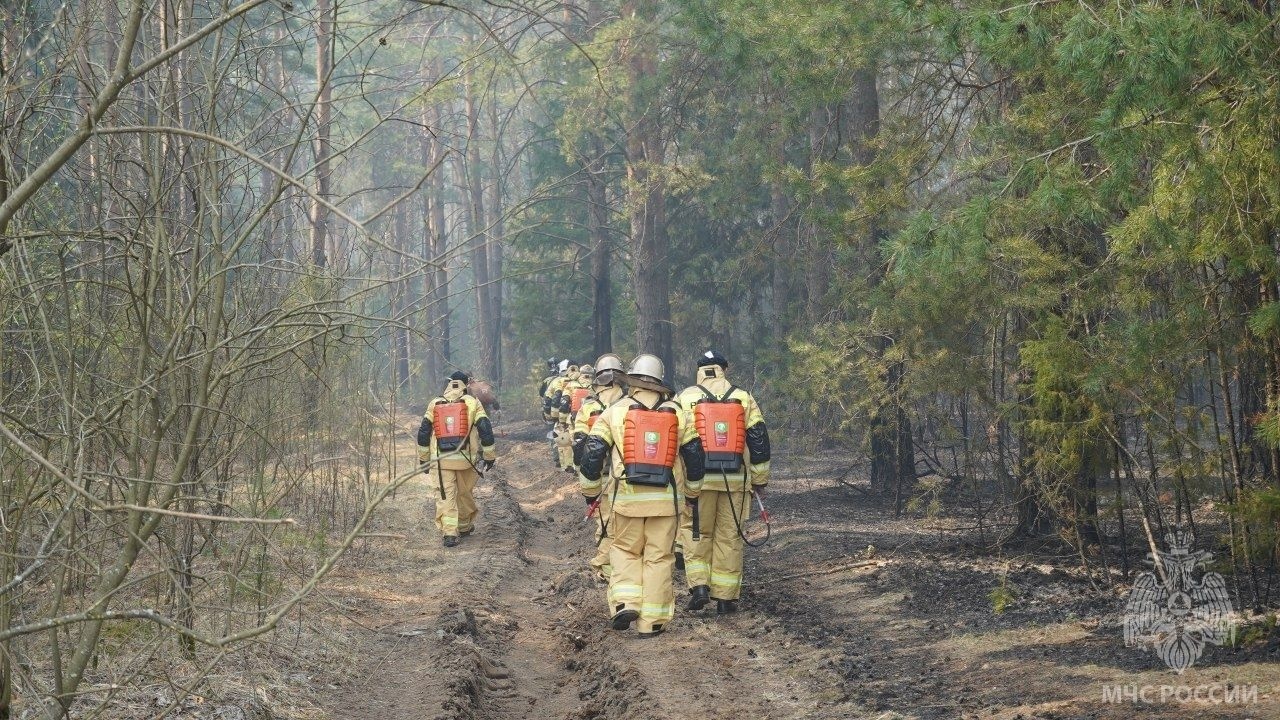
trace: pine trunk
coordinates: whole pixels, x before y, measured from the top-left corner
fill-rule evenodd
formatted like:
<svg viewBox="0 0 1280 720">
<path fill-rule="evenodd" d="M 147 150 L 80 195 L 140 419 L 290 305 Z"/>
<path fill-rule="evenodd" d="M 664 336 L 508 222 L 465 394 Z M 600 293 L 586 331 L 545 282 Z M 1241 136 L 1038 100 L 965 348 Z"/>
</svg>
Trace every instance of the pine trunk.
<svg viewBox="0 0 1280 720">
<path fill-rule="evenodd" d="M 591 263 L 593 316 L 592 321 L 593 350 L 596 357 L 612 351 L 612 305 L 610 272 L 611 268 L 611 248 L 608 225 L 609 217 L 606 168 L 602 144 L 599 139 L 593 137 L 589 145 L 590 153 L 586 169 L 587 182 L 588 226 L 592 251 Z"/>
<path fill-rule="evenodd" d="M 499 120 L 496 93 L 490 106 L 490 135 L 493 141 L 490 165 L 491 179 L 489 209 L 492 220 L 490 230 L 491 243 L 489 248 L 490 305 L 492 310 L 491 343 L 494 352 L 493 373 L 489 379 L 498 389 L 502 382 L 503 291 L 504 237 L 505 231 L 504 220 L 503 185 L 502 130 Z"/>
<path fill-rule="evenodd" d="M 661 175 L 652 171 L 665 163 L 665 150 L 658 113 L 659 103 L 651 102 L 646 93 L 657 91 L 647 87 L 657 71 L 657 61 L 651 45 L 641 37 L 633 36 L 626 45 L 630 110 L 636 121 L 626 140 L 626 150 L 631 236 L 634 264 L 634 281 L 636 300 L 637 348 L 639 352 L 653 354 L 661 358 L 670 376 L 674 365 L 669 285 L 670 264 L 666 217 L 666 198 Z M 623 4 L 623 18 L 633 17 L 642 22 L 652 20 L 656 12 L 655 0 L 629 0 Z"/>
<path fill-rule="evenodd" d="M 492 382 L 498 375 L 496 367 L 497 354 L 494 346 L 492 292 L 490 286 L 489 243 L 482 178 L 483 166 L 480 150 L 479 115 L 479 99 L 473 72 L 469 68 L 465 75 L 465 101 L 468 126 L 467 155 L 464 167 L 467 184 L 469 231 L 471 247 L 470 257 L 474 278 L 474 293 L 476 308 L 476 334 L 478 342 L 480 376 Z"/>
<path fill-rule="evenodd" d="M 440 131 L 443 111 L 438 101 L 424 109 L 423 125 L 426 129 L 421 136 L 421 153 L 424 169 L 433 169 L 423 203 L 423 254 L 431 264 L 424 271 L 424 291 L 426 302 L 428 350 L 425 360 L 430 385 L 434 385 L 446 375 L 445 369 L 451 362 L 450 318 L 447 271 L 444 266 L 448 240 L 444 202 L 445 184 L 442 146 L 432 134 Z M 438 62 L 433 69 L 435 76 L 439 76 L 440 68 Z"/>
<path fill-rule="evenodd" d="M 331 85 L 332 59 L 331 54 L 333 27 L 331 0 L 317 0 L 316 55 L 315 71 L 317 81 L 320 85 L 316 111 L 317 125 L 315 148 L 317 195 L 319 199 L 328 200 L 331 195 L 330 159 L 332 150 L 331 145 Z M 326 268 L 331 219 L 329 212 L 320 202 L 312 200 L 311 227 L 312 262 L 317 267 Z"/>
<path fill-rule="evenodd" d="M 404 269 L 404 256 L 400 253 L 409 247 L 408 210 L 403 204 L 394 210 L 394 233 L 393 246 L 396 250 L 392 256 L 393 292 L 392 306 L 395 323 L 393 334 L 393 351 L 396 387 L 404 390 L 408 388 L 410 379 L 410 343 L 406 312 L 406 300 L 408 292 L 408 283 Z"/>
</svg>

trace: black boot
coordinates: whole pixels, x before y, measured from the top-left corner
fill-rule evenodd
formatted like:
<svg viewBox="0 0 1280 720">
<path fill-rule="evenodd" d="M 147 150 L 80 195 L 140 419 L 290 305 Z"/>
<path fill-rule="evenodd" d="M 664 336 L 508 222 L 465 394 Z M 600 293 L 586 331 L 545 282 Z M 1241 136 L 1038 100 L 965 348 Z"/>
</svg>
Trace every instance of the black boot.
<svg viewBox="0 0 1280 720">
<path fill-rule="evenodd" d="M 717 599 L 717 614 L 720 615 L 735 613 L 738 611 L 738 605 L 737 600 L 723 600 Z"/>
<path fill-rule="evenodd" d="M 675 569 L 683 572 L 685 569 L 685 560 L 683 552 L 675 552 Z"/>
<path fill-rule="evenodd" d="M 443 547 L 454 547 L 459 544 L 459 540 L 457 536 L 443 536 Z"/>
<path fill-rule="evenodd" d="M 611 619 L 610 624 L 614 630 L 624 631 L 629 629 L 632 623 L 639 618 L 639 612 L 633 609 L 622 609 L 615 614 Z"/>
<path fill-rule="evenodd" d="M 687 606 L 687 610 L 694 611 L 703 609 L 709 603 L 709 588 L 705 585 L 698 585 L 690 589 L 691 598 Z"/>
<path fill-rule="evenodd" d="M 653 625 L 651 632 L 638 632 L 637 635 L 640 638 L 652 638 L 661 634 L 664 630 L 663 625 Z"/>
</svg>

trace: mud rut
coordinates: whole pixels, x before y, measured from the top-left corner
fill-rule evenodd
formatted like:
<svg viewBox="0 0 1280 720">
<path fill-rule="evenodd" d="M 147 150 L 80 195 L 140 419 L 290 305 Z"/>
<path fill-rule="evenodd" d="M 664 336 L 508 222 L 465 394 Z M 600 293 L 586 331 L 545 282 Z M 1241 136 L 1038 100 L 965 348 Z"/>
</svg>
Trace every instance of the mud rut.
<svg viewBox="0 0 1280 720">
<path fill-rule="evenodd" d="M 1059 624 L 1012 641 L 967 640 L 956 609 L 931 604 L 883 570 L 900 560 L 881 557 L 858 563 L 869 537 L 884 546 L 868 510 L 866 531 L 848 532 L 832 528 L 858 523 L 818 490 L 820 506 L 806 507 L 805 493 L 776 482 L 774 540 L 765 550 L 748 550 L 744 611 L 729 617 L 684 612 L 683 578 L 677 576 L 677 616 L 663 636 L 649 641 L 605 629 L 604 591 L 586 569 L 593 539 L 575 483 L 551 466 L 550 453 L 537 425 L 506 426 L 499 465 L 476 489 L 481 512 L 475 533 L 453 549 L 444 549 L 432 524 L 435 492 L 426 478 L 408 485 L 382 515 L 374 531 L 396 535 L 343 569 L 328 592 L 346 609 L 344 620 L 359 643 L 358 661 L 334 681 L 337 688 L 322 703 L 333 720 L 502 720 L 529 719 L 778 720 L 785 718 L 1130 718 L 1133 707 L 1101 707 L 1090 681 L 1144 682 L 1143 677 L 1093 669 L 1087 678 L 1069 669 L 1115 651 L 1109 632 L 1092 633 Z M 1144 717 L 1251 717 L 1251 713 L 1201 711 L 1187 716 L 1178 711 L 1143 713 Z M 986 587 L 969 591 L 984 604 Z"/>
</svg>

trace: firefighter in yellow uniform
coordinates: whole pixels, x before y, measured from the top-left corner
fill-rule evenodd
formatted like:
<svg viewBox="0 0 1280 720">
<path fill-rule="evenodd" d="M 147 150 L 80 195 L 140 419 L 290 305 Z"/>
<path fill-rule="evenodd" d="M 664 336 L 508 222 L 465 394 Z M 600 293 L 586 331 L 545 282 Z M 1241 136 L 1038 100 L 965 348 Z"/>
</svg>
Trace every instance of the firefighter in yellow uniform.
<svg viewBox="0 0 1280 720">
<path fill-rule="evenodd" d="M 621 358 L 609 352 L 596 360 L 592 392 L 582 403 L 574 418 L 573 448 L 575 465 L 581 465 L 582 451 L 588 435 L 604 410 L 624 396 L 625 392 L 622 382 L 624 367 Z M 611 544 L 609 537 L 611 518 L 612 467 L 607 467 L 602 472 L 601 478 L 591 481 L 579 474 L 580 486 L 589 506 L 599 500 L 596 512 L 598 531 L 596 538 L 596 552 L 590 563 L 597 576 L 607 580 L 612 570 L 609 558 Z"/>
<path fill-rule="evenodd" d="M 539 396 L 542 400 L 542 412 L 545 423 L 553 423 L 550 413 L 551 404 L 550 399 L 546 397 L 546 392 L 552 381 L 556 379 L 559 375 L 558 368 L 558 362 L 553 356 L 546 361 L 548 375 L 542 379 L 539 389 Z"/>
<path fill-rule="evenodd" d="M 564 384 L 560 396 L 558 411 L 558 439 L 563 438 L 567 447 L 568 462 L 565 471 L 576 473 L 577 469 L 578 459 L 574 452 L 574 441 L 576 417 L 586 399 L 591 396 L 596 369 L 592 365 L 584 364 L 579 367 L 576 375 Z"/>
<path fill-rule="evenodd" d="M 568 473 L 576 473 L 575 462 L 573 462 L 573 407 L 582 405 L 582 400 L 591 393 L 591 375 L 596 371 L 589 365 L 569 365 L 568 374 L 556 396 L 556 407 L 553 407 L 553 413 L 556 417 L 556 454 L 558 467 Z"/>
<path fill-rule="evenodd" d="M 731 384 L 726 375 L 728 362 L 720 353 L 709 351 L 699 357 L 695 384 L 680 393 L 676 400 L 691 417 L 706 453 L 705 476 L 699 503 L 699 540 L 692 539 L 692 523 L 682 524 L 686 580 L 691 596 L 689 610 L 701 610 L 713 598 L 717 604 L 717 614 L 736 613 L 742 580 L 743 546 L 742 525 L 749 516 L 753 491 L 762 495 L 769 479 L 771 451 L 767 427 L 758 405 L 750 393 Z"/>
<path fill-rule="evenodd" d="M 581 473 L 588 483 L 600 479 L 607 460 L 613 464 L 611 573 L 608 591 L 610 625 L 616 630 L 627 630 L 634 622 L 641 637 L 652 637 L 661 633 L 674 614 L 672 576 L 674 569 L 673 547 L 681 510 L 674 472 L 677 454 L 684 461 L 686 502 L 696 504 L 702 480 L 704 455 L 700 439 L 685 411 L 669 399 L 671 391 L 663 384 L 664 366 L 658 357 L 644 353 L 633 360 L 627 374 L 628 396 L 608 407 L 596 421 L 583 447 Z"/>
<path fill-rule="evenodd" d="M 429 402 L 417 434 L 418 456 L 425 472 L 434 476 L 440 497 L 436 505 L 435 523 L 441 533 L 445 547 L 456 547 L 460 535 L 469 535 L 474 529 L 474 521 L 478 512 L 474 498 L 474 489 L 479 472 L 485 472 L 493 467 L 495 460 L 495 441 L 491 423 L 480 401 L 466 391 L 470 378 L 465 372 L 452 373 L 442 395 Z"/>
<path fill-rule="evenodd" d="M 559 365 L 560 374 L 549 382 L 544 395 L 544 404 L 545 414 L 554 425 L 550 436 L 553 442 L 553 460 L 557 468 L 562 469 L 571 464 L 571 458 L 572 450 L 569 438 L 562 437 L 559 410 L 562 398 L 563 389 L 571 380 L 576 378 L 578 367 L 567 359 L 563 359 Z"/>
</svg>

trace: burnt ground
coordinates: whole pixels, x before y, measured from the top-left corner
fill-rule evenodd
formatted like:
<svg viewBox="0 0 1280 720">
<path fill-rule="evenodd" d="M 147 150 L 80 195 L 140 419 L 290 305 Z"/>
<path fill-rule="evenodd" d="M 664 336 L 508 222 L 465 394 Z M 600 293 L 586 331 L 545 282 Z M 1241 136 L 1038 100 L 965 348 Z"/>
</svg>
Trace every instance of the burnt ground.
<svg viewBox="0 0 1280 720">
<path fill-rule="evenodd" d="M 603 591 L 586 570 L 593 536 L 574 482 L 554 469 L 537 425 L 508 425 L 500 440 L 500 465 L 477 489 L 481 515 L 476 533 L 454 549 L 442 548 L 431 522 L 435 494 L 426 480 L 413 483 L 381 514 L 376 531 L 388 537 L 347 563 L 325 587 L 332 631 L 351 647 L 343 664 L 307 676 L 308 710 L 293 717 L 374 720 L 565 719 L 780 720 L 786 718 L 1280 718 L 1276 643 L 1262 640 L 1234 648 L 1213 648 L 1180 678 L 1148 651 L 1124 648 L 1120 623 L 1127 587 L 1094 587 L 1072 555 L 976 549 L 967 518 L 893 517 L 891 504 L 832 478 L 841 474 L 837 456 L 777 461 L 768 499 L 773 516 L 772 541 L 761 550 L 748 549 L 743 612 L 729 617 L 679 611 L 668 632 L 654 641 L 607 630 Z M 1258 685 L 1257 702 L 1242 704 L 1160 698 L 1160 686 L 1217 687 Z M 1116 685 L 1150 687 L 1148 702 L 1109 702 L 1103 688 Z M 748 533 L 756 541 L 764 530 L 753 514 Z"/>
</svg>

